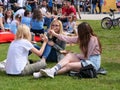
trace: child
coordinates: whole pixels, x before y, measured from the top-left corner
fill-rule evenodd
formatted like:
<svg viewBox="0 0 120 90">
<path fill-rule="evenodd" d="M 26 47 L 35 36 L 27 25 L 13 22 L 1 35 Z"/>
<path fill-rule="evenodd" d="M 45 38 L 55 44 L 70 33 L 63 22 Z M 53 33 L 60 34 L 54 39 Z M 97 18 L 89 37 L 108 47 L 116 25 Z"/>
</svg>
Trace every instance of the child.
<svg viewBox="0 0 120 90">
<path fill-rule="evenodd" d="M 76 31 L 77 27 L 76 29 L 76 22 L 74 18 L 76 17 L 73 15 L 72 15 L 68 17 L 68 23 L 65 29 L 66 29 L 68 34 L 77 34 Z"/>
<path fill-rule="evenodd" d="M 30 24 L 31 18 L 31 14 L 32 16 L 31 11 L 27 10 L 25 10 L 24 15 L 21 20 L 21 23 L 26 25 L 31 28 Z"/>
<path fill-rule="evenodd" d="M 4 25 L 5 31 L 10 31 L 11 27 L 11 23 L 13 20 L 13 11 L 10 9 L 9 9 L 5 12 L 4 17 Z"/>
<path fill-rule="evenodd" d="M 43 24 L 44 26 L 44 21 L 41 11 L 39 9 L 35 9 L 33 13 L 33 15 L 30 23 L 31 25 L 31 32 L 35 33 L 36 35 L 39 34 L 43 34 L 44 32 L 44 28 Z"/>
<path fill-rule="evenodd" d="M 15 17 L 15 18 L 11 23 L 11 27 L 10 31 L 14 34 L 16 34 L 18 26 L 18 24 L 19 26 L 21 21 L 21 17 L 18 13 Z"/>
<path fill-rule="evenodd" d="M 97 71 L 100 67 L 101 61 L 101 54 L 102 50 L 101 45 L 99 39 L 96 34 L 94 34 L 93 30 L 89 24 L 85 22 L 84 22 L 80 24 L 79 23 L 77 30 L 78 28 L 77 32 L 78 30 L 78 36 L 75 36 L 71 37 L 55 33 L 53 30 L 49 30 L 51 31 L 49 33 L 58 38 L 61 40 L 65 41 L 69 43 L 77 43 L 79 46 L 81 53 L 75 54 L 77 53 L 69 53 L 53 67 L 49 69 L 41 69 L 40 72 L 33 74 L 35 78 L 37 78 L 43 76 L 48 76 L 52 78 L 54 78 L 54 75 L 61 74 L 65 73 L 72 70 L 73 71 L 81 71 L 79 70 L 83 67 L 81 66 L 86 66 L 90 64 L 92 64 Z"/>
<path fill-rule="evenodd" d="M 6 73 L 10 75 L 27 75 L 31 74 L 36 71 L 38 71 L 42 68 L 45 68 L 46 64 L 43 58 L 42 60 L 35 63 L 31 64 L 28 63 L 28 55 L 29 51 L 33 52 L 34 53 L 38 56 L 41 56 L 43 52 L 45 47 L 48 40 L 46 36 L 47 35 L 43 35 L 41 38 L 43 39 L 43 43 L 41 48 L 42 49 L 38 50 L 35 48 L 34 47 L 32 43 L 31 45 L 31 34 L 28 26 L 27 26 L 23 24 L 22 24 L 18 26 L 18 30 L 17 31 L 15 40 L 10 44 L 7 56 L 7 59 L 5 67 Z"/>
</svg>

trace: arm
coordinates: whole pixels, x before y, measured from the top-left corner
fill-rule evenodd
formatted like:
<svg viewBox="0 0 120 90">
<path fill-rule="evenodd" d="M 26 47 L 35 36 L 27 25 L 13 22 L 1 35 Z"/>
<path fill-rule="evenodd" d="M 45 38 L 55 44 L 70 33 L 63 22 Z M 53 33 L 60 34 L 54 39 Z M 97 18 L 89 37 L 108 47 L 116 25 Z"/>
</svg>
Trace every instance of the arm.
<svg viewBox="0 0 120 90">
<path fill-rule="evenodd" d="M 0 26 L 3 31 L 6 31 L 4 29 L 3 20 L 0 16 Z"/>
<path fill-rule="evenodd" d="M 73 25 L 73 30 L 75 34 L 76 36 L 77 34 L 77 26 L 75 21 Z"/>
<path fill-rule="evenodd" d="M 49 12 L 47 12 L 43 15 L 49 18 L 53 17 L 52 16 Z"/>
<path fill-rule="evenodd" d="M 59 53 L 60 51 L 65 49 L 66 43 L 64 41 L 60 41 L 59 39 L 59 42 L 53 45 L 53 49 L 54 47 Z"/>
<path fill-rule="evenodd" d="M 40 56 L 43 54 L 45 48 L 48 41 L 48 39 L 46 35 L 45 35 L 43 36 L 42 37 L 43 41 L 44 41 L 42 45 L 40 50 L 35 49 L 37 48 L 32 48 L 31 51 L 37 55 Z"/>
<path fill-rule="evenodd" d="M 49 33 L 61 40 L 66 42 L 69 43 L 77 43 L 78 41 L 78 36 L 72 36 L 72 37 L 60 34 L 55 33 L 54 30 L 49 30 Z"/>
</svg>

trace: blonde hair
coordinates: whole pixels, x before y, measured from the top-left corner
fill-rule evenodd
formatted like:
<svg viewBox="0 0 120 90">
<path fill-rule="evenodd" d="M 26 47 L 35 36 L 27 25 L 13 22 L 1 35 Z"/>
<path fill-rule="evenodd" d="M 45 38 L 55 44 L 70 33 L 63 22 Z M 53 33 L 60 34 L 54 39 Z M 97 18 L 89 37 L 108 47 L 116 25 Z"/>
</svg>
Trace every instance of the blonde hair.
<svg viewBox="0 0 120 90">
<path fill-rule="evenodd" d="M 0 8 L 0 13 L 2 13 L 3 12 L 3 8 L 1 6 Z"/>
<path fill-rule="evenodd" d="M 16 35 L 15 40 L 22 39 L 26 39 L 30 41 L 31 41 L 31 37 L 30 28 L 24 24 L 20 24 L 19 26 L 18 24 L 18 27 Z"/>
<path fill-rule="evenodd" d="M 62 22 L 60 20 L 56 19 L 52 21 L 50 27 L 51 30 L 52 28 L 52 26 L 54 22 L 58 22 L 60 27 L 59 34 L 64 34 Z"/>
</svg>

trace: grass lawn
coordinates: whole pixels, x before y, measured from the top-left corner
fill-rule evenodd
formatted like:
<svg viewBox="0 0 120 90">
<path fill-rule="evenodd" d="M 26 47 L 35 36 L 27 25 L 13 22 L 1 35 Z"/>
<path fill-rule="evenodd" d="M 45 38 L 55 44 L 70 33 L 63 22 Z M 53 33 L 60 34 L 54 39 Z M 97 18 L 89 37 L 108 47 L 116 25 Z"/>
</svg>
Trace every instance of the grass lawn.
<svg viewBox="0 0 120 90">
<path fill-rule="evenodd" d="M 78 79 L 71 77 L 70 77 L 67 75 L 61 75 L 57 76 L 53 79 L 49 78 L 44 78 L 34 79 L 31 74 L 31 76 L 23 76 L 25 77 L 19 76 L 9 76 L 4 73 L 6 72 L 0 72 L 0 90 L 120 90 L 120 28 L 116 27 L 115 29 L 113 28 L 110 30 L 103 30 L 100 25 L 100 21 L 87 21 L 85 22 L 89 22 L 95 31 L 95 32 L 100 38 L 102 45 L 103 49 L 102 58 L 102 62 L 101 67 L 103 67 L 108 71 L 107 75 L 98 75 L 98 78 L 92 79 Z M 6 57 L 9 44 L 10 43 L 6 43 L 4 44 L 0 44 L 0 61 L 4 60 Z M 78 46 L 74 45 L 76 46 L 67 46 L 66 49 L 71 50 L 75 52 L 79 52 Z M 40 59 L 34 55 L 31 55 L 29 58 L 36 60 Z M 48 67 L 51 67 L 56 64 L 54 63 L 48 63 Z M 82 22 L 83 21 L 79 21 L 78 23 Z"/>
</svg>

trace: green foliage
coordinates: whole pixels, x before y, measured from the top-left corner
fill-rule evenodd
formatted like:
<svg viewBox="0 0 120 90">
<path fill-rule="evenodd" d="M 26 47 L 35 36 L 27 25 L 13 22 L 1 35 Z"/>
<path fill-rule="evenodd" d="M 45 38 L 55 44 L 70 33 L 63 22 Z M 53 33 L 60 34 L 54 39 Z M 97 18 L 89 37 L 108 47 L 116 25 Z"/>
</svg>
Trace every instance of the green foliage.
<svg viewBox="0 0 120 90">
<path fill-rule="evenodd" d="M 120 38 L 120 29 L 117 27 L 110 30 L 106 30 L 102 29 L 100 25 L 100 21 L 94 21 L 90 20 L 85 22 L 89 22 L 92 27 L 97 35 L 98 35 L 102 44 L 103 51 L 102 56 L 102 60 L 101 62 L 103 67 L 108 71 L 107 75 L 98 75 L 98 78 L 92 79 L 79 79 L 71 77 L 70 77 L 67 75 L 59 75 L 54 78 L 54 79 L 43 77 L 44 78 L 35 79 L 31 76 L 33 75 L 27 76 L 23 76 L 25 77 L 19 76 L 9 76 L 4 73 L 6 72 L 0 72 L 0 90 L 120 90 L 120 84 L 119 86 L 120 80 Z M 9 44 L 10 43 L 6 43 L 4 44 L 0 44 L 0 53 L 1 51 L 0 57 L 0 61 L 4 60 L 6 57 Z M 79 47 L 76 45 L 70 45 L 65 48 L 68 50 L 70 50 L 74 52 L 78 52 L 79 54 Z M 37 56 L 33 55 L 32 54 L 29 58 L 36 60 L 40 59 Z M 57 63 L 48 63 L 48 67 L 51 67 Z M 82 22 L 84 21 L 80 21 L 78 23 Z"/>
</svg>

